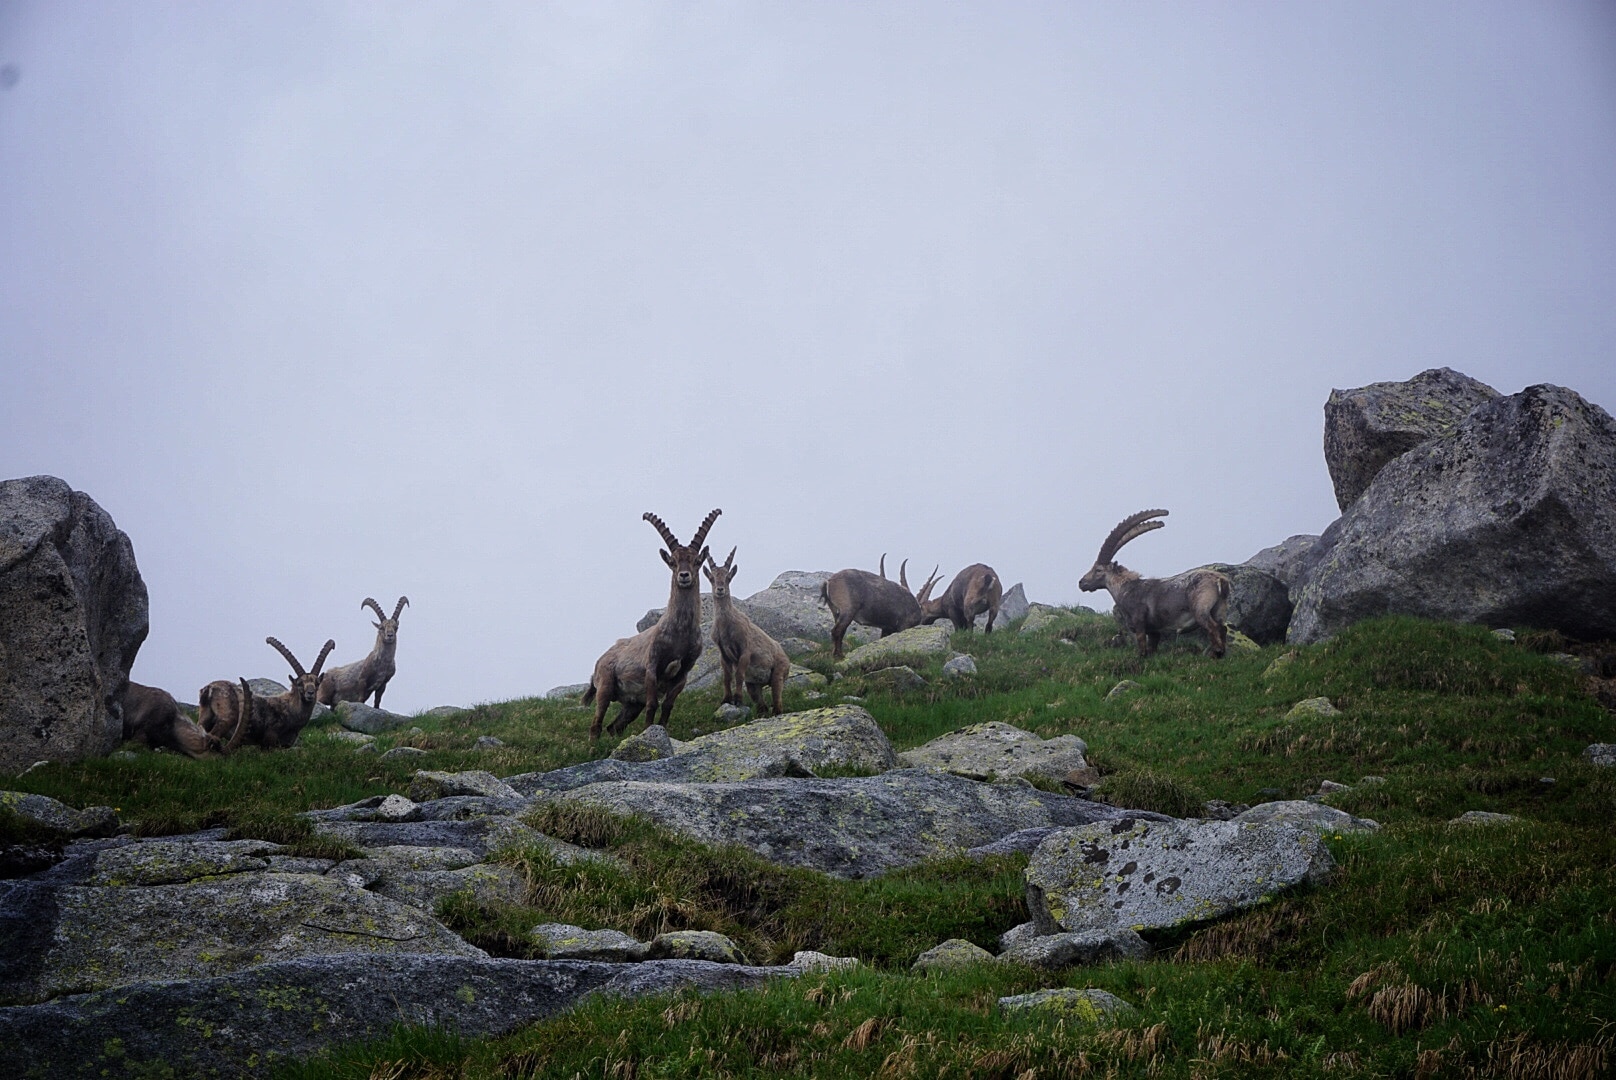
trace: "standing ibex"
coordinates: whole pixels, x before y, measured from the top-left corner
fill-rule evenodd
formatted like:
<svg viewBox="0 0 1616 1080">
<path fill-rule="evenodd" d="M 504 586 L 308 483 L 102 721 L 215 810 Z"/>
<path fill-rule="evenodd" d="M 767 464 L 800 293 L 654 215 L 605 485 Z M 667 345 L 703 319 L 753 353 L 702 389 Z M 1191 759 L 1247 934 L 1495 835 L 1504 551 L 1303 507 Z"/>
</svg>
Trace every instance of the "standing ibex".
<svg viewBox="0 0 1616 1080">
<path fill-rule="evenodd" d="M 290 747 L 310 720 L 316 700 L 321 668 L 335 644 L 331 639 L 326 642 L 310 672 L 305 672 L 300 663 L 278 639 L 269 636 L 265 641 L 282 654 L 294 670 L 289 691 L 270 697 L 253 698 L 242 679 L 240 690 L 235 684 L 222 680 L 211 682 L 200 691 L 198 722 L 208 734 L 224 742 L 223 752 L 229 754 L 245 741 L 268 748 Z"/>
<path fill-rule="evenodd" d="M 784 681 L 790 670 L 790 660 L 783 648 L 735 607 L 729 585 L 739 569 L 732 563 L 736 552 L 733 547 L 724 564 L 720 567 L 709 554 L 703 569 L 713 588 L 715 615 L 712 632 L 714 642 L 719 649 L 724 681 L 724 704 L 741 705 L 743 685 L 758 710 L 762 710 L 761 689 L 764 684 L 772 688 L 773 713 L 778 716 L 782 711 L 782 697 Z"/>
<path fill-rule="evenodd" d="M 834 573 L 821 587 L 820 601 L 829 606 L 835 619 L 832 631 L 833 656 L 840 660 L 843 655 L 843 641 L 848 627 L 855 621 L 878 629 L 885 635 L 920 625 L 923 620 L 922 610 L 937 579 L 936 569 L 917 595 L 911 594 L 906 577 L 906 558 L 900 567 L 900 583 L 894 583 L 884 577 L 884 553 L 879 576 L 859 569 L 845 569 Z"/>
<path fill-rule="evenodd" d="M 721 510 L 715 509 L 704 519 L 689 545 L 681 545 L 666 524 L 652 512 L 641 515 L 659 531 L 669 549 L 659 552 L 672 572 L 669 603 L 657 623 L 634 637 L 619 640 L 598 659 L 589 687 L 582 697 L 583 704 L 595 703 L 595 714 L 590 733 L 591 740 L 600 738 L 605 712 L 614 699 L 622 704 L 609 729 L 616 736 L 645 710 L 648 725 L 654 721 L 665 725 L 690 671 L 703 650 L 698 570 L 709 555 L 703 541 Z M 662 705 L 660 721 L 656 717 L 659 697 Z"/>
<path fill-rule="evenodd" d="M 947 617 L 958 631 L 970 628 L 979 614 L 987 612 L 986 632 L 991 633 L 994 622 L 998 615 L 1002 598 L 1002 581 L 993 569 L 985 564 L 977 563 L 967 567 L 959 572 L 942 595 L 935 599 L 922 603 L 922 621 L 930 624 Z"/>
<path fill-rule="evenodd" d="M 140 741 L 151 747 L 178 751 L 194 758 L 203 758 L 219 751 L 219 741 L 206 733 L 181 710 L 172 695 L 161 689 L 128 681 L 122 696 L 123 724 L 122 739 Z"/>
<path fill-rule="evenodd" d="M 381 621 L 373 623 L 378 631 L 373 649 L 363 660 L 331 669 L 320 680 L 317 695 L 319 704 L 332 706 L 340 702 L 363 702 L 374 693 L 374 707 L 379 708 L 383 693 L 396 670 L 395 659 L 399 617 L 403 607 L 409 604 L 408 597 L 400 596 L 392 616 L 387 616 L 375 599 L 366 597 L 360 607 L 370 606 Z"/>
<path fill-rule="evenodd" d="M 1146 532 L 1164 527 L 1164 522 L 1154 519 L 1167 516 L 1167 509 L 1142 510 L 1121 521 L 1108 535 L 1092 568 L 1080 579 L 1079 586 L 1083 591 L 1107 590 L 1113 598 L 1113 612 L 1124 632 L 1134 634 L 1141 657 L 1155 653 L 1162 634 L 1201 626 L 1210 640 L 1212 657 L 1220 658 L 1226 653 L 1227 635 L 1224 621 L 1232 591 L 1230 578 L 1213 570 L 1197 570 L 1174 580 L 1145 578 L 1113 561 L 1118 549 Z"/>
</svg>

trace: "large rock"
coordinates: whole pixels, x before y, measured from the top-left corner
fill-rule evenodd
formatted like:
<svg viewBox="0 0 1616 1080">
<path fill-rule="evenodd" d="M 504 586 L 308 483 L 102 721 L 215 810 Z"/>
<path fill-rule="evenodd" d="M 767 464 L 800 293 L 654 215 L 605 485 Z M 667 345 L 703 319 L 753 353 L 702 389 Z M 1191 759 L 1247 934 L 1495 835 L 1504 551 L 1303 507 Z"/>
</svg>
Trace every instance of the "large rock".
<svg viewBox="0 0 1616 1080">
<path fill-rule="evenodd" d="M 1022 829 L 1124 819 L 1133 815 L 1166 819 L 1038 790 L 1021 783 L 984 784 L 933 770 L 894 770 L 878 776 L 825 779 L 766 779 L 741 782 L 684 784 L 620 781 L 595 784 L 552 796 L 556 799 L 595 805 L 626 814 L 643 814 L 672 829 L 712 844 L 737 843 L 776 863 L 813 869 L 843 877 L 859 878 L 986 844 Z"/>
<path fill-rule="evenodd" d="M 1262 549 L 1242 565 L 1266 572 L 1281 581 L 1291 593 L 1304 581 L 1322 554 L 1320 548 L 1321 536 L 1312 534 L 1296 534 L 1278 544 Z"/>
<path fill-rule="evenodd" d="M 346 702 L 337 708 L 339 722 L 345 729 L 365 734 L 375 735 L 411 726 L 415 721 L 410 717 L 374 707 L 361 702 Z"/>
<path fill-rule="evenodd" d="M 1382 468 L 1409 450 L 1429 440 L 1450 435 L 1476 407 L 1499 397 L 1495 389 L 1449 368 L 1428 369 L 1407 382 L 1383 382 L 1349 390 L 1333 390 L 1325 406 L 1324 453 L 1340 510 L 1345 511 L 1359 498 Z"/>
<path fill-rule="evenodd" d="M 27 826 L 42 834 L 54 834 L 61 837 L 106 836 L 117 831 L 119 824 L 115 811 L 110 807 L 94 806 L 79 810 L 46 796 L 12 791 L 0 791 L 0 808 L 13 814 Z"/>
<path fill-rule="evenodd" d="M 1058 830 L 1047 837 L 1034 852 L 1026 870 L 1028 910 L 1042 934 L 1128 926 L 1140 932 L 1208 919 L 1262 902 L 1280 890 L 1299 883 L 1322 881 L 1335 864 L 1316 832 L 1284 822 L 1253 823 L 1193 819 L 1187 820 L 1118 822 Z"/>
<path fill-rule="evenodd" d="M 540 792 L 554 793 L 609 781 L 676 783 L 734 781 L 783 776 L 811 777 L 827 769 L 881 772 L 897 767 L 899 761 L 889 741 L 869 713 L 858 706 L 843 705 L 783 714 L 711 733 L 673 746 L 673 757 L 641 762 L 601 759 L 544 773 L 524 774 L 506 778 L 508 785 L 527 796 Z"/>
<path fill-rule="evenodd" d="M 443 1028 L 468 1038 L 499 1036 L 567 1010 L 593 994 L 632 997 L 691 989 L 717 991 L 759 987 L 771 978 L 798 976 L 804 968 L 764 968 L 686 960 L 625 964 L 424 956 L 379 956 L 360 953 L 273 963 L 223 977 L 169 982 L 152 981 L 29 1007 L 0 1008 L 0 1076 L 59 1078 L 150 1075 L 258 1077 L 338 1044 L 383 1038 L 399 1023 Z"/>
<path fill-rule="evenodd" d="M 1076 735 L 1060 735 L 1047 740 L 1006 723 L 995 721 L 959 729 L 899 755 L 904 766 L 913 768 L 932 767 L 976 780 L 993 780 L 1011 777 L 1040 778 L 1059 783 L 1075 772 L 1087 774 L 1086 743 Z"/>
<path fill-rule="evenodd" d="M 1602 409 L 1564 388 L 1542 385 L 1480 405 L 1447 436 L 1427 441 L 1384 466 L 1359 499 L 1324 534 L 1325 553 L 1298 592 L 1288 639 L 1296 643 L 1317 642 L 1364 618 L 1391 613 L 1495 625 L 1531 625 L 1586 638 L 1616 637 L 1616 422 Z"/>
<path fill-rule="evenodd" d="M 1026 596 L 1023 584 L 1019 582 L 1002 594 L 999 612 L 995 622 L 995 628 L 1000 628 L 1014 621 L 1025 617 L 1032 608 Z M 979 630 L 986 630 L 987 613 L 981 613 L 975 620 L 974 627 Z"/>
<path fill-rule="evenodd" d="M 828 607 L 820 600 L 820 589 L 833 573 L 827 571 L 787 571 L 778 575 L 766 589 L 736 603 L 758 627 L 778 641 L 789 637 L 828 643 L 834 622 Z M 878 632 L 855 623 L 848 631 L 847 639 L 855 644 L 873 639 Z"/>
<path fill-rule="evenodd" d="M 950 643 L 953 632 L 952 623 L 940 625 L 922 625 L 884 636 L 847 653 L 842 665 L 848 671 L 871 671 L 900 664 L 906 661 L 949 656 L 953 651 Z"/>
<path fill-rule="evenodd" d="M 1247 564 L 1212 563 L 1197 569 L 1210 569 L 1225 574 L 1231 581 L 1232 593 L 1225 621 L 1229 627 L 1240 631 L 1260 645 L 1273 644 L 1284 640 L 1292 611 L 1287 584 L 1275 575 Z M 1195 570 L 1177 576 L 1175 580 L 1182 580 Z"/>
<path fill-rule="evenodd" d="M 52 476 L 36 476 L 0 482 L 0 693 L 0 773 L 13 774 L 39 760 L 70 762 L 110 753 L 122 740 L 122 714 L 119 696 L 148 628 L 148 598 L 129 539 L 93 499 Z"/>
</svg>

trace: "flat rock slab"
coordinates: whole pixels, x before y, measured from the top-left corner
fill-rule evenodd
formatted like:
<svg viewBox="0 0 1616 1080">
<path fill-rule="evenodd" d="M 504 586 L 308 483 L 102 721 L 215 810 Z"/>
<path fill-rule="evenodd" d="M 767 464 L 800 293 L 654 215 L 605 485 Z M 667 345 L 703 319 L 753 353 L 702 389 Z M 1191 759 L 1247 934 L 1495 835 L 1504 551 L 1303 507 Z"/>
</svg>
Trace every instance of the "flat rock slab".
<svg viewBox="0 0 1616 1080">
<path fill-rule="evenodd" d="M 1235 815 L 1232 820 L 1243 823 L 1286 822 L 1322 835 L 1349 832 L 1374 831 L 1380 829 L 1379 822 L 1357 817 L 1339 809 L 1307 800 L 1284 800 L 1260 804 Z"/>
<path fill-rule="evenodd" d="M 1004 1012 L 1031 1011 L 1050 1014 L 1065 1019 L 1075 1019 L 1090 1023 L 1099 1024 L 1134 1011 L 1132 1006 L 1106 991 L 1095 988 L 1055 988 L 997 999 L 1000 1007 Z"/>
<path fill-rule="evenodd" d="M 1119 821 L 1146 815 L 1072 797 L 1040 791 L 1022 783 L 985 784 L 933 770 L 894 770 L 878 776 L 825 779 L 766 779 L 732 783 L 675 784 L 628 781 L 597 784 L 552 796 L 558 800 L 583 802 L 627 814 L 643 814 L 672 829 L 711 844 L 737 843 L 773 862 L 851 878 L 869 876 L 982 845 L 1026 828 Z"/>
<path fill-rule="evenodd" d="M 516 791 L 487 771 L 479 770 L 449 772 L 421 770 L 417 772 L 411 782 L 407 797 L 419 803 L 452 796 L 474 796 L 515 799 L 522 797 Z"/>
<path fill-rule="evenodd" d="M 637 962 L 646 959 L 648 946 L 629 935 L 620 931 L 610 929 L 590 930 L 568 924 L 543 924 L 533 928 L 529 935 L 547 959 L 566 959 L 621 963 Z"/>
<path fill-rule="evenodd" d="M 94 806 L 82 810 L 76 809 L 49 797 L 36 794 L 11 791 L 0 791 L 0 806 L 14 814 L 37 829 L 67 837 L 108 836 L 116 832 L 120 823 L 112 807 Z"/>
<path fill-rule="evenodd" d="M 873 717 L 860 706 L 840 705 L 762 719 L 673 745 L 673 756 L 649 761 L 602 759 L 543 773 L 531 773 L 506 778 L 506 783 L 521 794 L 553 793 L 611 781 L 637 781 L 649 783 L 690 783 L 736 781 L 785 776 L 810 777 L 825 769 L 856 769 L 879 772 L 898 767 L 898 757 Z"/>
<path fill-rule="evenodd" d="M 1074 771 L 1087 769 L 1086 742 L 1074 735 L 1062 735 L 1047 740 L 1009 724 L 996 721 L 962 728 L 899 755 L 900 761 L 907 767 L 932 767 L 977 780 L 1037 776 L 1058 782 Z"/>
<path fill-rule="evenodd" d="M 344 955 L 270 964 L 224 977 L 171 982 L 149 982 L 29 1007 L 0 1008 L 0 1075 L 58 1080 L 140 1074 L 264 1077 L 290 1060 L 308 1058 L 335 1044 L 383 1037 L 398 1023 L 447 1027 L 466 1037 L 494 1037 L 568 1010 L 593 993 L 631 997 L 689 989 L 720 991 L 758 987 L 772 978 L 797 976 L 803 970 L 789 967 L 762 968 L 676 959 L 629 965 L 576 961 L 532 961 L 442 956 Z"/>
<path fill-rule="evenodd" d="M 941 626 L 918 626 L 882 637 L 848 652 L 841 666 L 848 671 L 868 671 L 892 666 L 908 659 L 924 659 L 934 656 L 948 657 L 953 651 L 950 643 L 953 630 L 952 624 Z"/>
<path fill-rule="evenodd" d="M 1001 962 L 1022 964 L 1046 970 L 1058 970 L 1115 960 L 1147 958 L 1151 952 L 1150 946 L 1131 928 L 1117 927 L 1107 930 L 1090 930 L 1059 934 L 1021 937 L 1003 950 L 997 958 Z"/>
<path fill-rule="evenodd" d="M 360 703 L 348 702 L 337 708 L 339 723 L 347 730 L 371 735 L 375 735 L 411 726 L 415 722 L 412 718 Z"/>
<path fill-rule="evenodd" d="M 415 847 L 460 848 L 471 851 L 481 858 L 500 848 L 544 843 L 543 835 L 510 817 L 484 817 L 461 820 L 425 820 L 402 822 L 316 821 L 316 831 L 323 835 L 345 840 L 361 848 Z"/>
<path fill-rule="evenodd" d="M 1316 832 L 1285 822 L 1250 823 L 1192 819 L 1166 822 L 1133 821 L 1063 829 L 1049 835 L 1034 852 L 1026 871 L 1028 911 L 1043 933 L 1128 927 L 1141 931 L 1208 919 L 1265 901 L 1276 892 L 1301 882 L 1321 882 L 1335 864 Z"/>
</svg>

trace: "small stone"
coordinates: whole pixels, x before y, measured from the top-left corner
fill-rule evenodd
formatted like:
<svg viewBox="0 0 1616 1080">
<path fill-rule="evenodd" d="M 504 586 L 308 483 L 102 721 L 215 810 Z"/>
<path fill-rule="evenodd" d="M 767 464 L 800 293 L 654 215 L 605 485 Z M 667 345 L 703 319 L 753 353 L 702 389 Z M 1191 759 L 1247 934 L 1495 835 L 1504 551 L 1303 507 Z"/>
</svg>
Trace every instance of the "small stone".
<svg viewBox="0 0 1616 1080">
<path fill-rule="evenodd" d="M 37 760 L 17 774 L 19 778 L 30 774 L 39 769 L 47 766 L 51 764 L 48 760 Z"/>
<path fill-rule="evenodd" d="M 473 745 L 473 749 L 481 751 L 502 748 L 507 744 L 504 741 L 494 736 L 485 735 L 479 737 Z"/>
<path fill-rule="evenodd" d="M 374 744 L 376 740 L 375 736 L 345 729 L 337 729 L 327 733 L 327 738 L 332 742 L 348 744 L 356 748 Z"/>
<path fill-rule="evenodd" d="M 1576 668 L 1580 668 L 1582 665 L 1580 658 L 1572 654 L 1560 652 L 1547 655 L 1547 659 L 1552 662 L 1561 666 Z"/>
<path fill-rule="evenodd" d="M 1132 1006 L 1107 992 L 1096 988 L 1059 988 L 1037 991 L 1032 993 L 998 998 L 999 1007 L 1006 1012 L 1029 1010 L 1049 1012 L 1068 1018 L 1080 1019 L 1092 1023 L 1100 1023 L 1132 1011 Z"/>
<path fill-rule="evenodd" d="M 578 698 L 589 689 L 590 683 L 568 684 L 555 687 L 546 692 L 545 698 L 551 700 Z"/>
<path fill-rule="evenodd" d="M 1482 811 L 1468 811 L 1448 822 L 1454 825 L 1491 825 L 1512 823 L 1519 820 L 1516 816 L 1507 814 Z"/>
<path fill-rule="evenodd" d="M 1334 706 L 1327 697 L 1315 697 L 1302 700 L 1292 707 L 1286 715 L 1286 719 L 1302 719 L 1316 717 L 1331 717 L 1340 715 L 1340 710 Z"/>
<path fill-rule="evenodd" d="M 641 762 L 665 759 L 673 756 L 674 748 L 670 737 L 665 727 L 658 724 L 651 724 L 641 731 L 627 737 L 611 752 L 610 757 L 619 761 Z"/>
<path fill-rule="evenodd" d="M 1261 677 L 1265 679 L 1278 675 L 1294 664 L 1299 654 L 1294 650 L 1285 653 L 1275 659 L 1263 672 Z"/>
<path fill-rule="evenodd" d="M 1114 700 L 1132 692 L 1142 689 L 1141 685 L 1135 681 L 1125 679 L 1114 685 L 1106 695 L 1106 700 Z"/>
<path fill-rule="evenodd" d="M 842 700 L 844 702 L 859 704 L 864 702 L 864 697 L 856 695 L 843 695 Z"/>
<path fill-rule="evenodd" d="M 1121 927 L 1105 930 L 1090 930 L 1032 937 L 1018 941 L 997 957 L 1001 962 L 1022 964 L 1047 970 L 1055 970 L 1119 959 L 1141 959 L 1150 956 L 1151 948 L 1133 929 Z"/>
<path fill-rule="evenodd" d="M 360 702 L 349 702 L 342 705 L 336 710 L 340 724 L 348 730 L 374 735 L 399 729 L 410 723 L 410 718 L 384 710 L 372 707 Z"/>
<path fill-rule="evenodd" d="M 686 930 L 661 934 L 650 943 L 647 954 L 647 959 L 685 959 L 704 960 L 717 963 L 746 964 L 747 960 L 735 943 L 725 935 L 710 931 Z"/>
<path fill-rule="evenodd" d="M 1513 643 L 1517 640 L 1513 629 L 1503 628 L 1492 630 L 1494 637 L 1507 643 Z"/>
<path fill-rule="evenodd" d="M 1260 652 L 1262 647 L 1245 634 L 1231 627 L 1227 631 L 1227 650 L 1241 652 Z"/>
<path fill-rule="evenodd" d="M 1206 801 L 1201 808 L 1201 817 L 1216 820 L 1231 820 L 1240 814 L 1251 808 L 1243 804 L 1232 804 L 1224 800 L 1215 799 Z"/>
<path fill-rule="evenodd" d="M 585 960 L 622 963 L 637 962 L 646 958 L 648 947 L 630 935 L 616 930 L 604 929 L 592 931 L 568 924 L 542 924 L 533 928 L 529 935 L 547 960 Z"/>
<path fill-rule="evenodd" d="M 1041 936 L 1036 923 L 1030 921 L 1018 925 L 1000 935 L 998 942 L 1000 955 L 1024 942 Z"/>
<path fill-rule="evenodd" d="M 943 666 L 942 670 L 944 675 L 951 678 L 961 678 L 977 674 L 977 665 L 971 656 L 964 654 L 960 654 L 947 661 Z"/>
<path fill-rule="evenodd" d="M 714 719 L 723 725 L 733 725 L 746 722 L 753 715 L 750 707 L 736 705 L 729 703 L 724 703 L 718 707 L 714 714 Z"/>
<path fill-rule="evenodd" d="M 398 761 L 422 757 L 426 756 L 426 751 L 415 747 L 399 746 L 391 749 L 382 754 L 379 760 L 384 761 Z"/>
<path fill-rule="evenodd" d="M 1363 785 L 1377 785 L 1386 783 L 1386 777 L 1377 775 L 1369 775 L 1361 777 L 1359 783 Z"/>
<path fill-rule="evenodd" d="M 1588 758 L 1591 764 L 1597 767 L 1616 767 L 1616 743 L 1596 743 L 1587 747 L 1584 752 L 1584 756 Z"/>
<path fill-rule="evenodd" d="M 863 678 L 863 685 L 866 691 L 879 690 L 895 693 L 917 690 L 927 685 L 926 680 L 906 664 L 869 671 Z"/>
<path fill-rule="evenodd" d="M 421 770 L 416 773 L 409 787 L 409 797 L 417 802 L 456 796 L 474 796 L 516 799 L 522 797 L 512 788 L 485 770 L 450 772 Z"/>
<path fill-rule="evenodd" d="M 859 966 L 859 960 L 854 957 L 838 957 L 811 950 L 795 952 L 790 965 L 807 970 L 825 972 L 829 971 L 848 970 Z"/>
<path fill-rule="evenodd" d="M 964 939 L 955 938 L 947 940 L 920 955 L 912 965 L 912 971 L 921 972 L 958 968 L 991 961 L 995 958 L 988 951 Z"/>
<path fill-rule="evenodd" d="M 1351 785 L 1344 784 L 1326 779 L 1321 782 L 1317 794 L 1322 797 L 1341 792 L 1352 791 Z"/>
<path fill-rule="evenodd" d="M 134 751 L 122 750 L 109 755 L 110 760 L 129 761 L 133 761 L 138 759 L 138 755 Z"/>
<path fill-rule="evenodd" d="M 416 803 L 409 799 L 397 794 L 389 794 L 374 810 L 374 820 L 388 822 L 403 822 L 417 820 L 420 815 L 420 809 Z"/>
</svg>

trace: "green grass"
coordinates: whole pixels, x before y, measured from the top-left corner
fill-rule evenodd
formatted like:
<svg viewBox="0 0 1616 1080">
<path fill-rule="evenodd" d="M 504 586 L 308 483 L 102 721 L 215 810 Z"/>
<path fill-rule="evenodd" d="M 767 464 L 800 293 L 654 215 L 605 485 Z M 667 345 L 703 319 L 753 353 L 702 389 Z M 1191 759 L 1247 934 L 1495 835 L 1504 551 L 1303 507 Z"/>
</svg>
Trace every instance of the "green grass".
<svg viewBox="0 0 1616 1080">
<path fill-rule="evenodd" d="M 1616 1060 L 1616 774 L 1581 758 L 1587 743 L 1616 741 L 1616 721 L 1595 696 L 1611 690 L 1544 655 L 1568 648 L 1563 638 L 1522 629 L 1512 646 L 1482 629 L 1396 618 L 1363 623 L 1320 647 L 1262 649 L 1212 661 L 1186 640 L 1147 660 L 1109 645 L 1111 620 L 1074 611 L 1040 634 L 956 635 L 955 647 L 976 657 L 978 676 L 958 683 L 941 678 L 941 658 L 916 666 L 929 685 L 900 695 L 871 691 L 864 703 L 901 750 L 968 724 L 1000 719 L 1044 735 L 1079 734 L 1103 775 L 1096 794 L 1118 804 L 1190 814 L 1207 798 L 1249 803 L 1312 793 L 1325 778 L 1355 785 L 1331 804 L 1384 823 L 1381 831 L 1326 839 L 1339 864 L 1332 880 L 1210 924 L 1154 937 L 1152 959 L 1052 974 L 1001 966 L 922 977 L 908 973 L 916 954 L 950 936 L 991 947 L 997 934 L 1025 918 L 1019 857 L 980 862 L 950 859 L 855 883 L 773 866 L 741 849 L 711 849 L 643 821 L 575 808 L 542 808 L 529 818 L 542 832 L 611 854 L 619 863 L 561 866 L 539 849 L 506 853 L 530 883 L 525 904 L 489 910 L 455 897 L 439 913 L 469 939 L 498 955 L 528 956 L 527 930 L 547 920 L 621 929 L 644 938 L 667 928 L 715 929 L 732 937 L 754 962 L 779 962 L 801 947 L 862 958 L 859 971 L 782 981 L 761 992 L 588 1002 L 572 1012 L 492 1041 L 415 1028 L 283 1070 L 282 1077 L 429 1078 L 768 1076 L 1362 1076 L 1574 1078 L 1607 1074 Z M 406 789 L 414 769 L 486 768 L 502 776 L 580 761 L 605 751 L 588 743 L 589 712 L 567 703 L 525 699 L 420 721 L 421 733 L 380 739 L 428 749 L 427 758 L 390 768 L 311 729 L 294 751 L 200 762 L 154 753 L 38 769 L 15 784 L 78 805 L 111 804 L 148 836 L 216 823 L 315 850 L 294 812 Z M 1001 1014 L 996 997 L 1054 985 L 1099 986 L 1138 1006 L 1133 1017 L 1110 1030 Z M 682 696 L 669 727 L 675 739 L 713 728 L 716 691 Z M 1518 825 L 1464 829 L 1445 822 L 1469 809 L 1517 814 Z M 865 688 L 849 675 L 816 700 L 788 691 L 788 709 L 834 703 Z M 1297 700 L 1328 696 L 1340 715 L 1288 719 Z M 489 753 L 470 749 L 486 733 L 510 745 Z M 1106 695 L 1123 678 L 1140 687 L 1111 701 Z M 828 657 L 806 662 L 830 676 Z"/>
</svg>

